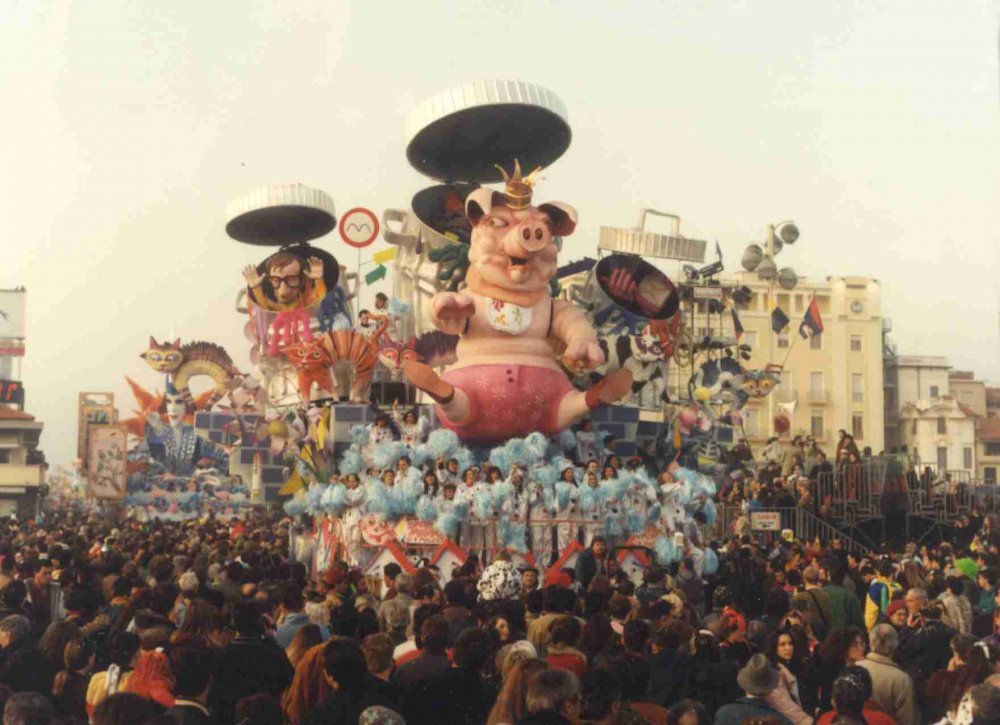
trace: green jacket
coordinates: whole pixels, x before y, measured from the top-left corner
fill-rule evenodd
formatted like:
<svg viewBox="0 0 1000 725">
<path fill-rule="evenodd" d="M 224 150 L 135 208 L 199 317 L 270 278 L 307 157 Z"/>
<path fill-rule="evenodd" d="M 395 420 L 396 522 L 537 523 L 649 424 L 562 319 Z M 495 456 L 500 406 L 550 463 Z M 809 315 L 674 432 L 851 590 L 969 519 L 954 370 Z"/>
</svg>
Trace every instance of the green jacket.
<svg viewBox="0 0 1000 725">
<path fill-rule="evenodd" d="M 991 616 L 996 608 L 995 590 L 981 590 L 979 600 L 975 607 L 975 613 L 982 615 L 987 615 Z"/>
<path fill-rule="evenodd" d="M 864 629 L 865 624 L 860 602 L 855 594 L 843 586 L 835 584 L 828 584 L 824 586 L 824 590 L 830 597 L 832 606 L 831 629 L 837 629 L 852 626 Z"/>
</svg>

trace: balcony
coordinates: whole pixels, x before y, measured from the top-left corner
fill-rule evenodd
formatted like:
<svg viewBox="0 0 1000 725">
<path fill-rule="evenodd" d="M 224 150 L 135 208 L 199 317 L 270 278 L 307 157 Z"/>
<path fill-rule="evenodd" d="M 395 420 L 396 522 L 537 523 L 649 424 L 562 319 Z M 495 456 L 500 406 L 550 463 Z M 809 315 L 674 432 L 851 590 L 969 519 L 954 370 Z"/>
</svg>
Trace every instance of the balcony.
<svg viewBox="0 0 1000 725">
<path fill-rule="evenodd" d="M 798 392 L 794 389 L 786 389 L 779 386 L 775 390 L 773 394 L 777 402 L 786 403 L 796 402 L 798 399 Z"/>
<path fill-rule="evenodd" d="M 42 471 L 42 467 L 38 465 L 0 464 L 0 490 L 4 487 L 21 487 L 30 486 L 35 487 L 41 485 L 43 478 Z"/>
<path fill-rule="evenodd" d="M 807 394 L 808 402 L 814 404 L 827 404 L 830 400 L 830 396 L 828 391 L 824 389 L 810 389 Z"/>
</svg>

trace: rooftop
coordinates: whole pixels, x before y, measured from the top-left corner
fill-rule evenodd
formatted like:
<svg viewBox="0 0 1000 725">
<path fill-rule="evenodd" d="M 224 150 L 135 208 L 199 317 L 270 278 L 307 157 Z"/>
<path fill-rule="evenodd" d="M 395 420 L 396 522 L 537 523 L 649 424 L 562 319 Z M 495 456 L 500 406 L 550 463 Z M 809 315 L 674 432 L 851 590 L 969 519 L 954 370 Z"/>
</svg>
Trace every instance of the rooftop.
<svg viewBox="0 0 1000 725">
<path fill-rule="evenodd" d="M 946 369 L 950 368 L 947 357 L 943 356 L 915 355 L 901 355 L 897 357 L 897 363 L 898 367 L 913 367 L 942 368 Z"/>
<path fill-rule="evenodd" d="M 1000 418 L 980 418 L 977 425 L 976 432 L 976 436 L 978 440 L 1000 441 Z"/>
<path fill-rule="evenodd" d="M 36 419 L 32 415 L 20 410 L 13 408 L 9 408 L 0 406 L 0 420 L 14 420 L 33 421 Z"/>
</svg>

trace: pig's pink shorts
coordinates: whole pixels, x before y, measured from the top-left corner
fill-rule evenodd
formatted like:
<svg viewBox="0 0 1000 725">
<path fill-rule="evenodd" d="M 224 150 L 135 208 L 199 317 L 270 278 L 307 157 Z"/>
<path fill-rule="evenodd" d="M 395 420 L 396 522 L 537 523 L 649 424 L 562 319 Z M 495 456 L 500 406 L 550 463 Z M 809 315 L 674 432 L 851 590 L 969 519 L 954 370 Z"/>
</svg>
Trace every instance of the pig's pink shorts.
<svg viewBox="0 0 1000 725">
<path fill-rule="evenodd" d="M 445 372 L 441 378 L 464 392 L 470 400 L 470 420 L 462 425 L 455 425 L 445 417 L 439 406 L 437 411 L 440 422 L 464 440 L 491 442 L 513 437 L 522 437 L 536 431 L 552 436 L 560 431 L 557 425 L 559 406 L 566 394 L 575 390 L 563 372 L 543 367 L 511 364 L 507 365 L 473 365 Z"/>
</svg>

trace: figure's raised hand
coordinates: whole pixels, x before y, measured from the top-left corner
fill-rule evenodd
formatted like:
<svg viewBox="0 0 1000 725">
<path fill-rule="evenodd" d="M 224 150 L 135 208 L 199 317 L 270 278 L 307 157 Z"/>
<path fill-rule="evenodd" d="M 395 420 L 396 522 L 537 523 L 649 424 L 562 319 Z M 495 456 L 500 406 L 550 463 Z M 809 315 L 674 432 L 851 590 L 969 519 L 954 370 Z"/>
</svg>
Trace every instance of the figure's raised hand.
<svg viewBox="0 0 1000 725">
<path fill-rule="evenodd" d="M 440 330 L 449 334 L 460 334 L 464 331 L 467 319 L 471 317 L 475 311 L 474 299 L 468 295 L 460 293 L 444 292 L 438 294 L 434 299 L 432 309 L 435 323 Z"/>
<path fill-rule="evenodd" d="M 609 277 L 604 279 L 605 285 L 607 290 L 611 296 L 626 302 L 631 302 L 635 297 L 638 286 L 633 276 L 629 270 L 624 268 L 615 268 Z"/>
<path fill-rule="evenodd" d="M 571 341 L 567 346 L 562 358 L 571 366 L 578 369 L 592 369 L 597 367 L 605 361 L 604 353 L 597 341 L 593 339 L 578 339 Z"/>
<path fill-rule="evenodd" d="M 324 265 L 322 259 L 316 256 L 308 257 L 309 268 L 307 272 L 308 277 L 314 280 L 318 280 L 322 278 L 324 273 Z"/>
<path fill-rule="evenodd" d="M 244 269 L 242 273 L 247 283 L 251 287 L 256 287 L 261 285 L 264 277 L 259 273 L 258 273 L 254 265 L 247 265 Z"/>
</svg>

